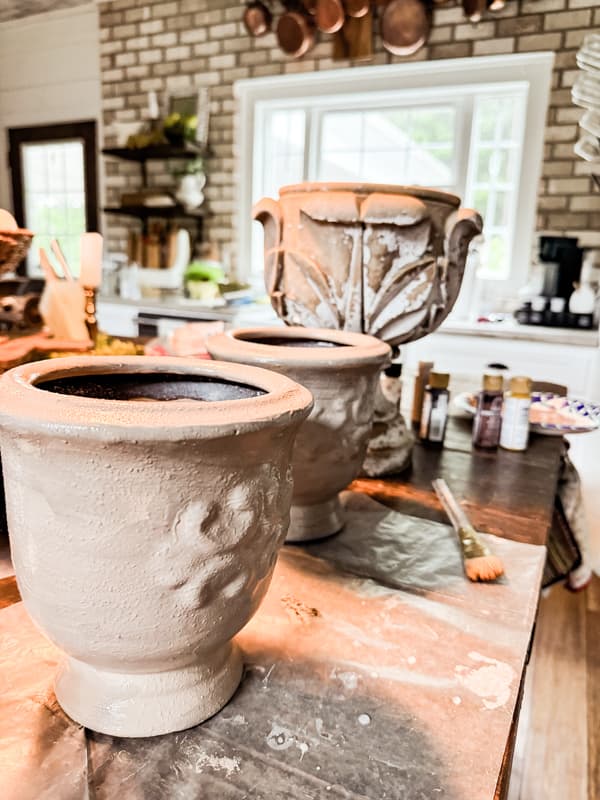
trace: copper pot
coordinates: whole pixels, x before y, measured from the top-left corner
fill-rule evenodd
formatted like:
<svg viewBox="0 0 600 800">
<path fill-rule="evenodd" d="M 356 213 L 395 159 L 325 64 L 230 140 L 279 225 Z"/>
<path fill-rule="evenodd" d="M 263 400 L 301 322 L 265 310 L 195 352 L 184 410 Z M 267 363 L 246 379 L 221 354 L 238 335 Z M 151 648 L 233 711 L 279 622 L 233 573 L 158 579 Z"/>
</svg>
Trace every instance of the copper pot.
<svg viewBox="0 0 600 800">
<path fill-rule="evenodd" d="M 423 0 L 391 0 L 384 8 L 381 21 L 381 30 L 384 47 L 394 55 L 407 56 L 414 53 L 425 44 L 431 25 L 431 16 L 429 8 Z"/>
<path fill-rule="evenodd" d="M 287 11 L 280 16 L 277 25 L 276 33 L 279 46 L 284 53 L 294 58 L 299 58 L 306 54 L 312 47 L 315 41 L 315 34 L 314 25 L 310 19 L 304 14 L 298 11 Z"/>
<path fill-rule="evenodd" d="M 316 11 L 316 19 L 317 27 L 321 32 L 331 34 L 337 32 L 342 28 L 345 18 L 345 13 L 341 0 L 318 0 Z"/>
<path fill-rule="evenodd" d="M 271 29 L 272 19 L 272 14 L 269 8 L 259 0 L 254 0 L 246 6 L 243 17 L 243 22 L 249 34 L 256 37 L 264 35 Z"/>
</svg>

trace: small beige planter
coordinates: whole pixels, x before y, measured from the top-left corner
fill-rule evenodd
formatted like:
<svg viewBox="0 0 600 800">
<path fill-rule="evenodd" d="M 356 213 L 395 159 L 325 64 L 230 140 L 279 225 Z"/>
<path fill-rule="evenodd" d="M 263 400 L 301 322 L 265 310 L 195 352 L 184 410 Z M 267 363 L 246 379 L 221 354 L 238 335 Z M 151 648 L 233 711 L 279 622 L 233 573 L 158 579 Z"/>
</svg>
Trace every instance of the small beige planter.
<svg viewBox="0 0 600 800">
<path fill-rule="evenodd" d="M 333 534 L 344 526 L 338 495 L 359 473 L 365 453 L 372 423 L 376 387 L 381 369 L 390 361 L 390 347 L 373 337 L 355 333 L 302 327 L 239 329 L 211 337 L 206 345 L 213 358 L 264 367 L 285 375 L 309 389 L 314 399 L 314 408 L 309 418 L 302 426 L 296 441 L 293 458 L 294 488 L 288 541 L 310 540 Z"/>
<path fill-rule="evenodd" d="M 290 461 L 295 433 L 312 406 L 309 391 L 280 375 L 251 367 L 180 359 L 89 357 L 46 361 L 15 368 L 0 378 L 0 437 L 12 553 L 19 587 L 28 611 L 37 624 L 67 655 L 56 681 L 56 696 L 66 712 L 78 722 L 99 732 L 123 736 L 149 736 L 194 726 L 219 710 L 233 694 L 241 678 L 242 658 L 231 640 L 255 612 L 268 587 L 278 550 L 286 535 L 291 494 Z"/>
</svg>

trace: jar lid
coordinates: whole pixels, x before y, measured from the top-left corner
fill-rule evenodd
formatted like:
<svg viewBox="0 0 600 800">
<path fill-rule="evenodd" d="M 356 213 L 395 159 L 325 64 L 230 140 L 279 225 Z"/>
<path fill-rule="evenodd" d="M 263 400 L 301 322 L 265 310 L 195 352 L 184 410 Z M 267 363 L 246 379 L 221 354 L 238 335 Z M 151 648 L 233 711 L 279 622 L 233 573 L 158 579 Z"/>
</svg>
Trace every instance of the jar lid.
<svg viewBox="0 0 600 800">
<path fill-rule="evenodd" d="M 431 371 L 429 375 L 429 386 L 432 388 L 442 389 L 446 389 L 449 383 L 450 377 L 448 373 L 440 373 Z"/>
<path fill-rule="evenodd" d="M 496 374 L 484 374 L 483 379 L 483 389 L 486 391 L 502 391 L 503 387 L 503 376 Z"/>
<path fill-rule="evenodd" d="M 531 391 L 532 382 L 530 378 L 522 376 L 516 376 L 510 379 L 510 391 L 519 394 L 525 394 L 529 395 Z"/>
</svg>

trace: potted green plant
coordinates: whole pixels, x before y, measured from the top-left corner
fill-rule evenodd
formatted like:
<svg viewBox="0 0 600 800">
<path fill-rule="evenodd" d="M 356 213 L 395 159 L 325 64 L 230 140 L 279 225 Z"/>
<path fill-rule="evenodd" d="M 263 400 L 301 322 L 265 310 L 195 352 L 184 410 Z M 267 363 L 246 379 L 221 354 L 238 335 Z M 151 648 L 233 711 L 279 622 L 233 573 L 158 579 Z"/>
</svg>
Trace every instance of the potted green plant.
<svg viewBox="0 0 600 800">
<path fill-rule="evenodd" d="M 224 271 L 222 266 L 218 261 L 208 258 L 201 258 L 193 261 L 189 264 L 184 277 L 186 290 L 190 298 L 206 302 L 213 302 L 221 297 L 219 284 L 223 283 L 225 279 Z"/>
</svg>

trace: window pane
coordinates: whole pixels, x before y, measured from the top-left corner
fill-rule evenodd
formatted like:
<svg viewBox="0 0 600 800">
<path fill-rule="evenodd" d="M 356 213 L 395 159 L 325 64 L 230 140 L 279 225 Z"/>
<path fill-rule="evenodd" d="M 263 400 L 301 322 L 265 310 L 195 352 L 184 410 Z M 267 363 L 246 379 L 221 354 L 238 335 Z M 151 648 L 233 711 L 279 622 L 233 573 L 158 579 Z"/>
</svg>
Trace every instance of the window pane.
<svg viewBox="0 0 600 800">
<path fill-rule="evenodd" d="M 78 139 L 61 142 L 26 144 L 22 146 L 24 201 L 26 224 L 36 233 L 28 257 L 30 268 L 38 264 L 38 251 L 41 246 L 48 249 L 51 238 L 57 238 L 74 273 L 79 274 L 79 236 L 86 230 L 84 168 L 84 143 Z"/>
<path fill-rule="evenodd" d="M 324 115 L 322 123 L 321 136 L 321 148 L 323 152 L 336 152 L 348 150 L 360 150 L 363 136 L 363 121 L 364 115 L 360 112 L 339 112 Z"/>
<path fill-rule="evenodd" d="M 259 186 L 254 186 L 254 201 L 264 196 L 277 197 L 279 188 L 283 185 L 302 182 L 304 174 L 305 111 L 301 109 L 275 110 L 268 113 L 265 120 L 265 132 L 262 141 L 262 151 L 260 159 L 263 165 L 262 179 Z"/>
<path fill-rule="evenodd" d="M 452 106 L 418 106 L 414 107 L 360 111 L 327 111 L 322 115 L 321 151 L 318 155 L 317 180 L 358 180 L 406 184 L 414 183 L 435 187 L 452 185 L 455 180 L 454 162 L 456 109 Z"/>
<path fill-rule="evenodd" d="M 510 255 L 513 245 L 515 213 L 521 154 L 520 136 L 525 98 L 523 94 L 494 96 L 480 96 L 475 98 L 471 145 L 469 178 L 465 200 L 482 214 L 484 221 L 484 242 L 481 253 L 483 271 L 487 276 L 502 279 L 510 274 Z"/>
<path fill-rule="evenodd" d="M 255 130 L 254 159 L 259 164 L 252 188 L 252 201 L 256 202 L 264 197 L 277 197 L 281 186 L 302 182 L 305 178 L 305 157 L 306 115 L 304 109 L 274 109 L 266 112 L 262 118 L 258 117 Z M 251 273 L 260 281 L 263 271 L 263 227 L 257 223 L 252 226 L 251 233 L 250 254 Z M 248 254 L 241 254 L 243 264 Z"/>
</svg>

